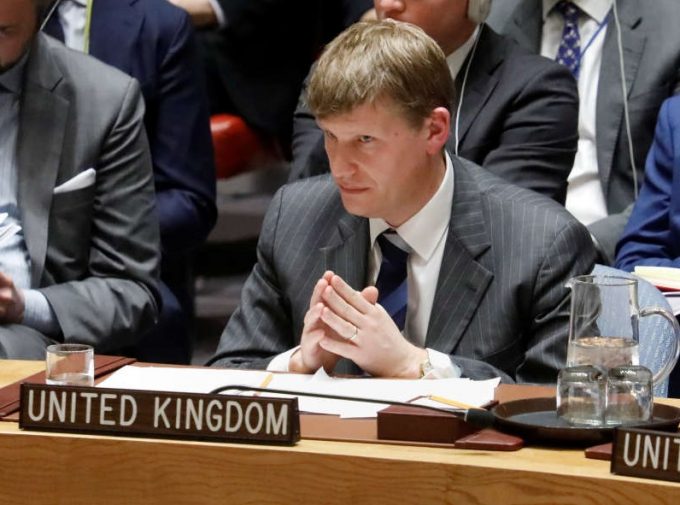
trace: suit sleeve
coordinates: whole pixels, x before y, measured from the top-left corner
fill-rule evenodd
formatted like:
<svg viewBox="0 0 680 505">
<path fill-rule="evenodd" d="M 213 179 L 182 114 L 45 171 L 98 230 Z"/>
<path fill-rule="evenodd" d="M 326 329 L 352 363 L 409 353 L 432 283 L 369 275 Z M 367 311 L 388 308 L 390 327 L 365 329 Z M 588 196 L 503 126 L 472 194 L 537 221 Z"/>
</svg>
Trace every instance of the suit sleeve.
<svg viewBox="0 0 680 505">
<path fill-rule="evenodd" d="M 275 259 L 274 247 L 277 230 L 277 224 L 281 210 L 284 188 L 278 191 L 273 200 L 265 217 L 257 248 L 257 262 L 241 291 L 241 302 L 222 333 L 215 356 L 209 361 L 210 365 L 234 368 L 266 368 L 270 360 L 276 355 L 286 351 L 296 345 L 292 329 L 292 322 L 290 318 L 290 308 L 278 280 L 274 263 Z"/>
<path fill-rule="evenodd" d="M 557 64 L 542 64 L 535 72 L 515 99 L 506 113 L 497 147 L 489 152 L 480 164 L 497 175 L 512 183 L 538 192 L 564 204 L 566 198 L 567 178 L 572 168 L 578 142 L 578 94 L 575 81 L 567 69 Z"/>
<path fill-rule="evenodd" d="M 159 257 L 159 232 L 154 200 L 153 178 L 147 141 L 143 121 L 144 109 L 139 86 L 136 81 L 129 79 L 127 88 L 120 95 L 117 103 L 112 103 L 103 110 L 115 111 L 108 134 L 97 147 L 99 154 L 96 165 L 97 175 L 89 241 L 89 259 L 86 276 L 79 280 L 57 283 L 41 289 L 56 314 L 65 340 L 93 344 L 100 353 L 134 344 L 141 333 L 151 327 L 157 316 L 159 295 L 157 286 Z"/>
<path fill-rule="evenodd" d="M 647 159 L 645 181 L 635 205 L 618 247 L 616 267 L 625 270 L 632 271 L 636 265 L 680 267 L 680 255 L 679 238 L 676 234 L 680 227 L 680 215 L 676 212 L 678 202 L 674 202 L 674 172 L 680 173 L 680 157 L 674 149 L 674 138 L 678 138 L 678 131 L 674 126 L 668 101 L 662 107 L 656 129 L 655 138 Z M 680 105 L 674 110 L 680 113 Z M 675 102 L 680 104 L 676 98 Z"/>
<path fill-rule="evenodd" d="M 568 337 L 568 327 L 571 295 L 566 283 L 573 277 L 591 272 L 594 264 L 594 252 L 591 239 L 585 227 L 572 219 L 568 224 L 559 231 L 546 249 L 545 255 L 538 269 L 533 288 L 532 300 L 529 317 L 530 323 L 526 329 L 527 337 L 524 360 L 518 366 L 515 375 L 518 383 L 555 383 L 558 371 L 565 366 Z"/>
<path fill-rule="evenodd" d="M 158 89 L 155 102 L 148 105 L 149 109 L 146 120 L 153 163 L 162 246 L 165 254 L 185 253 L 202 243 L 214 225 L 216 217 L 215 198 L 215 173 L 207 103 L 200 71 L 198 67 L 192 30 L 188 17 L 183 15 L 170 38 L 169 44 L 160 64 Z"/>
</svg>

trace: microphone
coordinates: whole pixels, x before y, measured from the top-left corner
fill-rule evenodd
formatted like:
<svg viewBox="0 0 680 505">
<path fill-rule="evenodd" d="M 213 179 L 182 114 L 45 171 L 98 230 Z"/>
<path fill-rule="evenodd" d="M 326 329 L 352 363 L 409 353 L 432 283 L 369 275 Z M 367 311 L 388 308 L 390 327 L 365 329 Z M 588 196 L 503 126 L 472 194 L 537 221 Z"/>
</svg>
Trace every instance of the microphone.
<svg viewBox="0 0 680 505">
<path fill-rule="evenodd" d="M 237 385 L 227 385 L 212 390 L 209 394 L 218 394 L 228 390 L 232 390 L 249 392 L 272 393 L 294 396 L 302 396 L 326 399 L 340 400 L 369 403 L 375 403 L 393 406 L 399 406 L 422 409 L 451 415 L 460 419 L 480 429 L 492 427 L 495 423 L 496 418 L 494 414 L 487 410 L 479 408 L 461 409 L 447 409 L 396 401 L 366 398 L 360 398 L 337 395 L 324 394 L 266 388 Z"/>
</svg>

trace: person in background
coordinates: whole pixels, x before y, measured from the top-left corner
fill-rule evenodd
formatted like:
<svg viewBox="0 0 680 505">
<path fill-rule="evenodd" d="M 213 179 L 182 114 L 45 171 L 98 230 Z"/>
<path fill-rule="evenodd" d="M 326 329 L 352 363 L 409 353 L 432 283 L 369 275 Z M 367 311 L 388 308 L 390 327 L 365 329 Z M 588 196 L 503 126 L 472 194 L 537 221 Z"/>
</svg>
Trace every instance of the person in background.
<svg viewBox="0 0 680 505">
<path fill-rule="evenodd" d="M 137 79 L 140 83 L 146 106 L 144 120 L 151 150 L 156 193 L 156 205 L 160 223 L 162 252 L 161 289 L 163 304 L 158 326 L 142 338 L 135 349 L 122 350 L 144 361 L 175 363 L 189 363 L 191 354 L 190 324 L 193 313 L 193 291 L 191 271 L 192 251 L 203 243 L 216 221 L 215 190 L 215 173 L 207 101 L 189 16 L 182 10 L 162 0 L 61 0 L 47 22 L 45 31 L 75 50 L 85 52 Z"/>
<path fill-rule="evenodd" d="M 377 17 L 412 23 L 424 29 L 440 46 L 447 56 L 447 63 L 456 84 L 458 99 L 452 108 L 451 133 L 447 145 L 450 152 L 474 162 L 510 182 L 538 192 L 564 204 L 567 177 L 573 163 L 577 142 L 578 97 L 574 79 L 562 66 L 524 50 L 507 37 L 499 35 L 484 23 L 491 1 L 485 0 L 374 0 Z M 303 93 L 295 115 L 291 180 L 327 172 L 329 168 L 328 159 L 324 150 L 322 133 L 308 107 Z"/>
<path fill-rule="evenodd" d="M 138 81 L 85 55 L 73 52 L 37 30 L 46 7 L 44 0 L 3 0 L 0 4 L 0 212 L 4 215 L 2 227 L 12 226 L 13 234 L 4 234 L 0 242 L 0 356 L 16 359 L 44 359 L 46 346 L 57 341 L 92 344 L 99 353 L 134 344 L 155 322 L 160 302 L 158 286 L 159 238 L 150 155 L 143 124 L 143 102 Z"/>
<path fill-rule="evenodd" d="M 443 50 L 424 31 L 411 24 L 388 21 L 355 24 L 328 45 L 310 77 L 307 101 L 323 132 L 331 173 L 285 185 L 275 196 L 266 216 L 258 246 L 258 260 L 242 291 L 241 304 L 225 328 L 212 363 L 217 366 L 262 368 L 311 374 L 322 366 L 329 372 L 363 372 L 382 377 L 426 378 L 464 375 L 476 379 L 497 376 L 509 381 L 553 383 L 566 358 L 569 305 L 568 278 L 591 271 L 594 254 L 588 232 L 562 206 L 539 194 L 510 184 L 446 150 L 455 88 Z"/>
<path fill-rule="evenodd" d="M 657 0 L 650 2 L 635 0 L 569 0 L 504 0 L 494 4 L 489 21 L 494 28 L 516 40 L 523 47 L 565 64 L 578 80 L 580 102 L 578 151 L 569 179 L 566 206 L 581 222 L 587 225 L 596 244 L 602 263 L 613 264 L 616 244 L 628 219 L 638 188 L 643 182 L 644 160 L 652 141 L 654 126 L 661 102 L 680 91 L 680 6 L 676 0 Z M 622 88 L 622 71 L 625 83 L 625 102 Z"/>
<path fill-rule="evenodd" d="M 667 99 L 661 108 L 652 145 L 648 155 L 645 171 L 645 180 L 617 248 L 616 267 L 631 272 L 637 265 L 674 267 L 680 269 L 680 96 Z"/>
<path fill-rule="evenodd" d="M 205 64 L 211 113 L 231 113 L 241 116 L 264 140 L 273 140 L 282 156 L 289 158 L 293 114 L 304 78 L 323 45 L 369 10 L 372 0 L 170 0 L 191 14 L 195 26 L 199 27 L 199 41 Z"/>
</svg>

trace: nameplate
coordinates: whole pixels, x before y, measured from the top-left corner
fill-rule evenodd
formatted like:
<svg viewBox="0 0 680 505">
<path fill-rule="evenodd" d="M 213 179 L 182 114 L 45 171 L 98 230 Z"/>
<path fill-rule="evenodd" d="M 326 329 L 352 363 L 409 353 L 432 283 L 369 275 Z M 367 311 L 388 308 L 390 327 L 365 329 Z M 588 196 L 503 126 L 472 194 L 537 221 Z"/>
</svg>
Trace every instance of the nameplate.
<svg viewBox="0 0 680 505">
<path fill-rule="evenodd" d="M 297 398 L 280 398 L 145 391 L 72 386 L 57 386 L 23 383 L 21 387 L 20 420 L 19 425 L 22 429 L 168 438 L 211 441 L 280 444 L 294 445 L 300 438 L 299 415 Z"/>
<path fill-rule="evenodd" d="M 615 474 L 680 482 L 680 434 L 631 428 L 617 428 L 614 435 L 611 465 L 611 472 Z"/>
</svg>

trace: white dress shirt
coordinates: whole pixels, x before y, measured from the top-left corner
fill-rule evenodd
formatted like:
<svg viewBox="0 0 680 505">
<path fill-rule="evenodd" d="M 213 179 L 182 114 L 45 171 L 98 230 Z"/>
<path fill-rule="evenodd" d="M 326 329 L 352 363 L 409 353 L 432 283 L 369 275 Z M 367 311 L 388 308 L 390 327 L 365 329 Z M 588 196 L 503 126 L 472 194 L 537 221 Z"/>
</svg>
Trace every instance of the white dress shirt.
<svg viewBox="0 0 680 505">
<path fill-rule="evenodd" d="M 64 42 L 67 47 L 82 52 L 87 52 L 88 41 L 85 39 L 90 35 L 85 33 L 87 21 L 87 3 L 95 0 L 62 0 L 58 7 L 59 20 L 64 34 Z"/>
<path fill-rule="evenodd" d="M 411 250 L 407 264 L 408 303 L 405 328 L 403 334 L 410 342 L 419 347 L 424 347 L 449 226 L 454 189 L 454 177 L 451 159 L 446 153 L 446 172 L 438 190 L 420 211 L 396 229 L 397 234 Z M 382 255 L 376 238 L 390 226 L 382 219 L 372 217 L 369 222 L 371 247 L 368 264 L 368 279 L 375 285 L 382 259 Z M 431 378 L 457 377 L 461 375 L 460 369 L 452 363 L 448 354 L 427 348 L 428 355 L 432 369 L 426 377 Z M 289 371 L 289 359 L 299 346 L 273 358 L 267 369 L 273 371 Z"/>
<path fill-rule="evenodd" d="M 452 78 L 455 80 L 464 62 L 471 50 L 474 44 L 480 30 L 480 26 L 477 26 L 472 34 L 465 43 L 458 48 L 452 53 L 447 56 L 446 59 Z"/>
<path fill-rule="evenodd" d="M 581 45 L 581 55 L 578 88 L 580 102 L 578 128 L 579 136 L 578 147 L 573 168 L 568 178 L 568 187 L 566 201 L 566 207 L 578 220 L 587 225 L 608 215 L 605 198 L 598 171 L 597 152 L 596 119 L 597 91 L 599 80 L 604 40 L 608 26 L 608 16 L 612 6 L 612 0 L 571 0 L 582 12 L 578 23 Z M 541 55 L 554 60 L 561 42 L 564 20 L 561 14 L 553 8 L 560 0 L 543 0 L 543 28 L 541 50 Z"/>
</svg>

